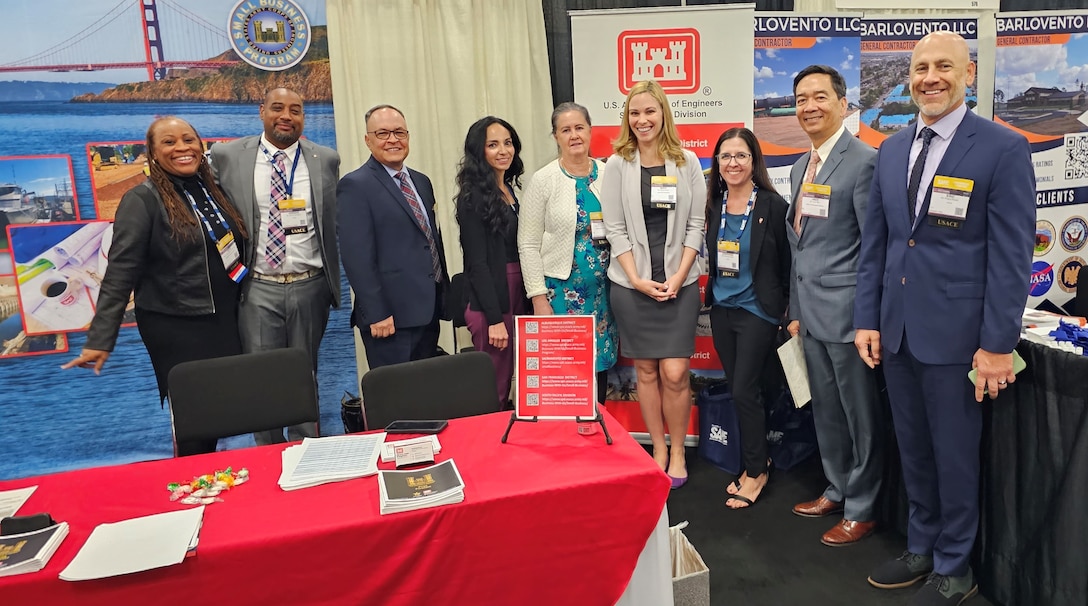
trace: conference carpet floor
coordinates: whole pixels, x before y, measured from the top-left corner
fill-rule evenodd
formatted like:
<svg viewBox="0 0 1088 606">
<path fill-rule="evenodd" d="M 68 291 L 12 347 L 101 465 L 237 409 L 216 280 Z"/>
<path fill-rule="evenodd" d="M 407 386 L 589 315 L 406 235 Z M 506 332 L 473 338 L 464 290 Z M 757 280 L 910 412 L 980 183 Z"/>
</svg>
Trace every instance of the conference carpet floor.
<svg viewBox="0 0 1088 606">
<path fill-rule="evenodd" d="M 685 532 L 710 569 L 711 604 L 717 606 L 845 606 L 904 606 L 921 585 L 899 590 L 880 590 L 869 585 L 865 578 L 876 564 L 899 555 L 905 547 L 905 539 L 893 529 L 878 529 L 876 533 L 852 546 L 833 548 L 820 543 L 820 536 L 839 520 L 834 517 L 808 519 L 791 514 L 793 504 L 817 497 L 826 485 L 818 458 L 814 456 L 789 471 L 773 470 L 767 487 L 753 508 L 733 511 L 725 506 L 727 482 L 733 477 L 697 458 L 694 449 L 688 448 L 689 481 L 685 486 L 672 492 L 668 500 L 670 526 L 686 520 L 690 523 Z M 994 606 L 979 595 L 965 603 L 970 606 Z"/>
</svg>

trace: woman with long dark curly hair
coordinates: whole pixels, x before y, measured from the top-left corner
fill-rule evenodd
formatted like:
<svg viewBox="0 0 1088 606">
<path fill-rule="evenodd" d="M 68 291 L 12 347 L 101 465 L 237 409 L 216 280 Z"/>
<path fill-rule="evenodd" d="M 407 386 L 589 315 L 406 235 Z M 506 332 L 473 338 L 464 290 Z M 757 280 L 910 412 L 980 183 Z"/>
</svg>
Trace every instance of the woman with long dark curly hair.
<svg viewBox="0 0 1088 606">
<path fill-rule="evenodd" d="M 108 359 L 116 341 L 123 314 L 133 290 L 138 329 L 149 354 L 162 400 L 168 395 L 167 379 L 171 369 L 181 362 L 242 354 L 238 325 L 239 283 L 248 271 L 241 261 L 242 241 L 247 234 L 240 215 L 216 183 L 205 156 L 203 142 L 190 123 L 175 117 L 162 117 L 151 123 L 146 136 L 149 178 L 124 194 L 116 212 L 107 269 L 102 281 L 97 306 L 81 355 L 64 366 L 93 368 L 97 374 Z M 216 450 L 215 440 L 209 442 L 176 444 L 178 456 Z"/>
<path fill-rule="evenodd" d="M 468 300 L 465 317 L 475 349 L 490 354 L 495 367 L 499 402 L 508 402 L 513 370 L 513 316 L 527 314 L 529 307 L 525 297 L 517 246 L 518 206 L 515 188 L 520 189 L 524 168 L 520 153 L 522 146 L 515 129 L 506 121 L 492 115 L 479 120 L 469 128 L 456 180 L 458 191 L 455 201 L 467 281 L 466 290 Z"/>
<path fill-rule="evenodd" d="M 758 140 L 748 128 L 731 128 L 721 134 L 714 147 L 715 169 L 711 176 L 706 208 L 707 220 L 706 246 L 709 253 L 709 277 L 705 293 L 705 304 L 712 306 L 710 314 L 714 344 L 730 384 L 739 422 L 744 471 L 727 489 L 726 505 L 733 509 L 750 507 L 757 501 L 769 478 L 764 406 L 761 397 L 760 386 L 763 369 L 773 351 L 789 300 L 791 255 L 786 233 L 786 203 L 773 187 Z"/>
</svg>

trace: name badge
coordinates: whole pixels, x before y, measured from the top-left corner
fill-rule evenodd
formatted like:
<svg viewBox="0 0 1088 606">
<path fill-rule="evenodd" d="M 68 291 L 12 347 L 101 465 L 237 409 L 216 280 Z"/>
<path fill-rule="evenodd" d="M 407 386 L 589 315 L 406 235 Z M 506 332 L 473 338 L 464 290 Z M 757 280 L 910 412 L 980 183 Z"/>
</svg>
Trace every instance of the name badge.
<svg viewBox="0 0 1088 606">
<path fill-rule="evenodd" d="M 595 241 L 600 242 L 606 240 L 606 235 L 602 212 L 589 212 L 591 234 L 591 238 Z"/>
<path fill-rule="evenodd" d="M 970 198 L 973 188 L 973 180 L 938 175 L 934 178 L 928 213 L 928 223 L 935 226 L 959 229 L 966 216 Z"/>
<path fill-rule="evenodd" d="M 718 249 L 717 262 L 719 273 L 721 277 L 735 277 L 739 274 L 740 254 L 740 242 L 733 240 L 728 241 L 718 241 Z"/>
<path fill-rule="evenodd" d="M 242 279 L 248 273 L 248 269 L 240 263 L 240 255 L 233 232 L 228 232 L 225 236 L 216 242 L 216 247 L 219 253 L 223 265 L 231 279 L 240 283 Z"/>
<path fill-rule="evenodd" d="M 305 199 L 289 199 L 281 200 L 278 204 L 281 214 L 281 220 L 284 230 L 287 235 L 294 235 L 307 233 L 308 229 L 308 224 Z"/>
<path fill-rule="evenodd" d="M 651 179 L 651 188 L 650 205 L 652 209 L 669 210 L 675 210 L 676 206 L 677 193 L 677 178 L 674 176 L 653 176 Z"/>
<path fill-rule="evenodd" d="M 802 216 L 807 217 L 826 219 L 829 213 L 829 201 L 831 193 L 831 186 L 809 183 L 803 183 L 801 191 L 801 210 Z"/>
</svg>

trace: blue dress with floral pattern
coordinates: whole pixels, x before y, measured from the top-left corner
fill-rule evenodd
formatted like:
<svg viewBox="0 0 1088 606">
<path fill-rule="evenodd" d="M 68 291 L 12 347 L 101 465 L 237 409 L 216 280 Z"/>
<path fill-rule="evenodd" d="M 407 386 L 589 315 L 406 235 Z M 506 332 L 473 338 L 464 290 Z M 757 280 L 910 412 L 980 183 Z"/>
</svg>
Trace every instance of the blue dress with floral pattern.
<svg viewBox="0 0 1088 606">
<path fill-rule="evenodd" d="M 601 212 L 600 202 L 589 186 L 597 177 L 597 166 L 595 162 L 591 174 L 586 177 L 575 177 L 563 171 L 565 175 L 576 180 L 577 220 L 572 270 L 568 279 L 562 280 L 546 276 L 547 298 L 556 315 L 596 315 L 596 371 L 606 371 L 615 364 L 617 357 L 617 331 L 609 303 L 609 290 L 610 282 L 606 274 L 611 252 L 596 247 L 591 236 L 590 213 Z"/>
</svg>

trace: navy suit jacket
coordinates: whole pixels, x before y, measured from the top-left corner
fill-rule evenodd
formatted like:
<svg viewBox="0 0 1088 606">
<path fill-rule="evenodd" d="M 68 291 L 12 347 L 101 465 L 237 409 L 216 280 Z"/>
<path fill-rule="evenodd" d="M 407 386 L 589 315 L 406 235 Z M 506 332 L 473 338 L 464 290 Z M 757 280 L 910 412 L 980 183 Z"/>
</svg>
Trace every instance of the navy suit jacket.
<svg viewBox="0 0 1088 606">
<path fill-rule="evenodd" d="M 880 330 L 882 347 L 898 354 L 905 333 L 913 356 L 925 364 L 970 364 L 977 348 L 996 353 L 1010 353 L 1018 342 L 1021 316 L 1029 291 L 1035 227 L 1035 180 L 1029 144 L 1023 136 L 967 111 L 937 169 L 936 175 L 974 180 L 966 217 L 960 229 L 933 226 L 927 220 L 933 183 L 925 184 L 927 191 L 916 225 L 911 226 L 907 196 L 907 174 L 910 148 L 916 131 L 914 124 L 886 140 L 879 149 L 862 240 L 854 318 L 855 328 Z"/>
<path fill-rule="evenodd" d="M 341 179 L 337 188 L 338 212 L 337 228 L 342 260 L 349 283 L 355 294 L 351 324 L 365 327 L 393 316 L 396 328 L 427 326 L 436 315 L 435 279 L 428 242 L 399 186 L 382 165 L 372 156 L 367 162 Z M 411 169 L 407 169 L 427 213 L 434 240 L 439 252 L 443 275 L 439 277 L 440 287 L 447 282 L 441 237 L 436 222 L 434 192 L 428 176 Z"/>
</svg>

